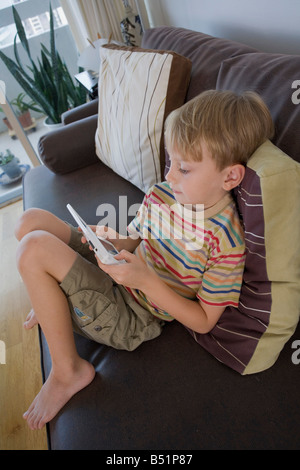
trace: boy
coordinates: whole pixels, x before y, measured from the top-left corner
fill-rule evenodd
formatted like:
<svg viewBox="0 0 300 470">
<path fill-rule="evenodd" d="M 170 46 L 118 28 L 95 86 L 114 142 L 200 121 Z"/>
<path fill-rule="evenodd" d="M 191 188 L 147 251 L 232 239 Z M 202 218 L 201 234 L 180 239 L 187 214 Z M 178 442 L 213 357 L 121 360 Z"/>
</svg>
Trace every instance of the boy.
<svg viewBox="0 0 300 470">
<path fill-rule="evenodd" d="M 46 211 L 31 209 L 23 214 L 16 229 L 16 236 L 21 241 L 17 255 L 18 267 L 28 291 L 33 309 L 28 316 L 24 326 L 29 329 L 39 322 L 47 340 L 52 360 L 52 369 L 46 382 L 24 416 L 30 428 L 38 429 L 51 420 L 72 396 L 91 382 L 95 373 L 93 366 L 78 356 L 71 327 L 94 340 L 121 349 L 133 350 L 142 342 L 156 337 L 160 334 L 164 321 L 175 319 L 190 329 L 205 334 L 214 327 L 227 305 L 237 306 L 242 278 L 245 249 L 242 230 L 234 203 L 229 192 L 243 180 L 247 160 L 260 144 L 273 135 L 273 125 L 269 112 L 259 97 L 252 92 L 238 96 L 231 92 L 208 91 L 200 95 L 169 116 L 166 123 L 165 139 L 171 163 L 165 182 L 152 187 L 145 197 L 139 212 L 128 228 L 129 237 L 121 237 L 110 228 L 92 227 L 101 235 L 106 235 L 121 253 L 117 257 L 127 262 L 120 265 L 103 265 L 92 253 L 79 232 Z M 195 223 L 200 213 L 205 223 Z M 160 211 L 152 211 L 159 205 Z"/>
</svg>

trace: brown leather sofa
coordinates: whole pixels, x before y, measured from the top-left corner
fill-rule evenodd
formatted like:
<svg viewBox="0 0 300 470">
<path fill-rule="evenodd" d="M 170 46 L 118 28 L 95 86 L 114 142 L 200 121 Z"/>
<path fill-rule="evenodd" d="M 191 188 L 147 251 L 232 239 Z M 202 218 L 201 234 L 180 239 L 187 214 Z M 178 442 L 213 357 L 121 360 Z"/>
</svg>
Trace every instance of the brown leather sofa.
<svg viewBox="0 0 300 470">
<path fill-rule="evenodd" d="M 294 340 L 300 340 L 299 325 L 291 339 L 287 342 L 275 364 L 263 372 L 243 376 L 220 362 L 196 342 L 190 333 L 180 324 L 173 322 L 165 327 L 161 336 L 153 341 L 145 343 L 133 352 L 119 351 L 100 345 L 76 335 L 76 343 L 80 354 L 94 365 L 97 373 L 91 385 L 75 395 L 47 427 L 49 448 L 57 449 L 180 451 L 186 454 L 193 450 L 224 449 L 300 449 L 300 366 L 292 358 Z M 97 224 L 96 209 L 100 204 L 110 202 L 118 211 L 119 195 L 128 196 L 128 205 L 142 201 L 143 193 L 100 162 L 95 153 L 94 137 L 97 125 L 97 100 L 65 114 L 63 128 L 41 138 L 39 146 L 40 156 L 44 164 L 27 173 L 24 182 L 24 208 L 40 207 L 51 211 L 63 219 L 73 222 L 65 206 L 70 202 L 89 224 Z M 191 59 L 193 66 L 187 100 L 204 90 L 220 87 L 220 70 L 224 70 L 228 59 L 238 62 L 239 70 L 243 71 L 249 62 L 246 75 L 228 74 L 223 87 L 233 84 L 236 90 L 250 88 L 259 91 L 270 107 L 276 126 L 275 144 L 294 159 L 300 162 L 300 104 L 282 99 L 288 95 L 292 97 L 294 80 L 300 80 L 300 56 L 281 56 L 289 65 L 290 76 L 285 76 L 285 67 L 275 67 L 277 55 L 261 53 L 245 45 L 178 28 L 162 27 L 146 31 L 142 45 L 147 48 L 173 50 Z M 48 376 L 51 364 L 47 343 L 41 332 L 41 361 L 44 379 Z M 260 67 L 270 67 L 261 80 Z"/>
</svg>

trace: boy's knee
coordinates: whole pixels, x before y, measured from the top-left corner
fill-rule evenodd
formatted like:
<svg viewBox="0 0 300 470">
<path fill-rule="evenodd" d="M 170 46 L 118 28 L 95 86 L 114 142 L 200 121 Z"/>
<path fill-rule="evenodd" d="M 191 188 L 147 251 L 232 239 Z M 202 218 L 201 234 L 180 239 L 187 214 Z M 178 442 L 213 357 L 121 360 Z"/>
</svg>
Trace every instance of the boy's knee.
<svg viewBox="0 0 300 470">
<path fill-rule="evenodd" d="M 29 268 L 32 269 L 36 262 L 43 259 L 43 251 L 47 245 L 47 240 L 44 238 L 48 236 L 44 231 L 33 231 L 23 236 L 19 245 L 17 249 L 16 256 L 16 260 L 19 273 Z"/>
<path fill-rule="evenodd" d="M 25 211 L 19 219 L 16 225 L 15 230 L 15 236 L 19 241 L 28 233 L 38 228 L 38 223 L 41 212 L 41 210 L 36 208 L 32 208 Z"/>
</svg>

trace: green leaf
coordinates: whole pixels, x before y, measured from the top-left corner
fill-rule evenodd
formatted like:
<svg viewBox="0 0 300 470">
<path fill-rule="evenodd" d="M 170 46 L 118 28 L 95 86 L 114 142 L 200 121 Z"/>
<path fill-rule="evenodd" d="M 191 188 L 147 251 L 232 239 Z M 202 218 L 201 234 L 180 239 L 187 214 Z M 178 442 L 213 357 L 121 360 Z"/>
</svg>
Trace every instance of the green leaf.
<svg viewBox="0 0 300 470">
<path fill-rule="evenodd" d="M 23 70 L 24 75 L 26 78 L 26 79 L 30 81 L 30 77 L 25 71 L 20 59 L 19 54 L 17 48 L 17 37 L 18 35 L 16 33 L 14 40 L 14 53 L 16 61 L 20 69 Z"/>
<path fill-rule="evenodd" d="M 51 55 L 49 51 L 46 46 L 42 43 L 40 43 L 41 48 L 44 53 L 48 56 L 51 57 Z"/>
<path fill-rule="evenodd" d="M 15 7 L 13 5 L 12 9 L 13 11 L 13 15 L 17 31 L 17 33 L 20 39 L 21 43 L 28 55 L 31 61 L 31 55 L 29 46 L 25 32 L 21 19 Z"/>
<path fill-rule="evenodd" d="M 54 21 L 52 8 L 50 4 L 50 51 L 52 63 L 53 71 L 55 79 L 57 86 L 59 86 L 60 80 L 59 73 L 58 69 L 57 54 L 55 43 L 55 42 Z"/>
</svg>

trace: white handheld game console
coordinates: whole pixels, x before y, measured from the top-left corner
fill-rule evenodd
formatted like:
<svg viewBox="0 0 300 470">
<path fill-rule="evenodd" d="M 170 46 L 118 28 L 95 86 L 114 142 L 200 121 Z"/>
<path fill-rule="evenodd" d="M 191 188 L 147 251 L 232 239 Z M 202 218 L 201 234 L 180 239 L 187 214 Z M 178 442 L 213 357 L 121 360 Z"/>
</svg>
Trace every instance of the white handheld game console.
<svg viewBox="0 0 300 470">
<path fill-rule="evenodd" d="M 66 204 L 68 209 L 77 223 L 81 229 L 85 237 L 97 256 L 103 264 L 120 264 L 125 262 L 125 260 L 117 260 L 113 257 L 118 254 L 118 252 L 112 243 L 105 239 L 99 238 L 96 235 L 73 208 L 70 204 Z"/>
</svg>

